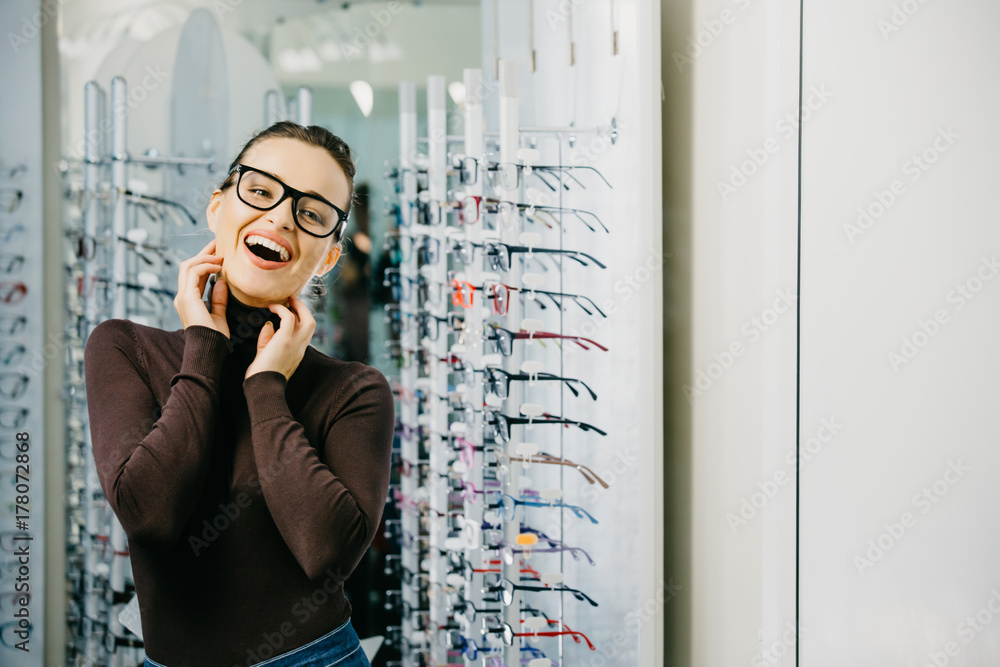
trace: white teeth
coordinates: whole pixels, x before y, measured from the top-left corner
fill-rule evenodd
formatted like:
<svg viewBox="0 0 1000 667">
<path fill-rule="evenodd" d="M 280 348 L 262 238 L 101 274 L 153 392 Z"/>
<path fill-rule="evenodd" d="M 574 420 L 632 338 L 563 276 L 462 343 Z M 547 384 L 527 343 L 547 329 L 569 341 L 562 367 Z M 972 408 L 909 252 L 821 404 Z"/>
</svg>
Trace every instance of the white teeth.
<svg viewBox="0 0 1000 667">
<path fill-rule="evenodd" d="M 290 257 L 288 250 L 279 244 L 264 237 L 253 234 L 246 237 L 245 241 L 249 245 L 255 244 L 264 246 L 278 252 L 281 258 L 281 261 L 288 261 Z"/>
</svg>

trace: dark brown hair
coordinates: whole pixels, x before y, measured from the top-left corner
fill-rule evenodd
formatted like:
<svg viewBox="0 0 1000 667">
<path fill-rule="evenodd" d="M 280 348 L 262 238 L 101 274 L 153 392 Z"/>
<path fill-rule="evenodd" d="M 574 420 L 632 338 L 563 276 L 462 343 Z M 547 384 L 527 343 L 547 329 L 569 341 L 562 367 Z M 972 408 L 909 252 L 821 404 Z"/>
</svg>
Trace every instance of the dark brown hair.
<svg viewBox="0 0 1000 667">
<path fill-rule="evenodd" d="M 224 190 L 231 184 L 231 173 L 241 163 L 249 149 L 264 140 L 274 138 L 287 138 L 296 139 L 308 144 L 325 149 L 343 170 L 348 180 L 350 192 L 345 213 L 350 214 L 355 198 L 354 180 L 356 171 L 350 148 L 346 142 L 323 127 L 316 125 L 304 126 L 291 121 L 279 121 L 255 134 L 245 145 L 230 165 L 226 174 L 230 174 L 220 188 Z M 346 222 L 335 235 L 334 241 L 339 243 L 343 237 L 346 229 Z"/>
</svg>

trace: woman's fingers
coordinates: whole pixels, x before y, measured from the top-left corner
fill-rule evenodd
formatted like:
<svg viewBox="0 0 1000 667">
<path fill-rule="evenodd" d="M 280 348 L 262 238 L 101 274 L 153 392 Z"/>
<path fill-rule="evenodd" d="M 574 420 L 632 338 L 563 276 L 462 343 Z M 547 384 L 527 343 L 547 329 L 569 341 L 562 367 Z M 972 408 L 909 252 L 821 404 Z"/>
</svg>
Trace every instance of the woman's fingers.
<svg viewBox="0 0 1000 667">
<path fill-rule="evenodd" d="M 276 303 L 269 306 L 270 309 L 280 317 L 281 329 L 295 333 L 298 324 L 296 314 L 281 304 Z"/>
<path fill-rule="evenodd" d="M 187 288 L 189 294 L 192 298 L 196 298 L 200 301 L 202 297 L 209 273 L 220 271 L 222 267 L 220 263 L 212 261 L 197 264 L 189 268 L 188 273 L 189 278 L 193 278 Z"/>
<path fill-rule="evenodd" d="M 203 301 L 205 287 L 209 274 L 221 271 L 223 258 L 215 253 L 217 241 L 213 238 L 195 255 L 182 261 L 178 268 L 177 293 L 174 302 L 184 328 L 194 324 L 199 324 L 220 330 L 224 329 L 224 322 L 218 322 L 208 311 Z M 209 297 L 213 303 L 224 306 L 226 294 L 224 285 L 221 295 L 213 289 Z"/>
<path fill-rule="evenodd" d="M 221 313 L 223 318 L 228 300 L 228 290 L 225 284 L 225 280 L 220 276 L 214 284 L 210 298 L 213 305 L 212 312 L 214 314 Z"/>
<path fill-rule="evenodd" d="M 180 271 L 184 272 L 185 266 L 189 266 L 193 264 L 208 261 L 221 261 L 222 258 L 214 253 L 216 242 L 214 238 L 213 240 L 199 251 L 196 255 L 184 260 L 180 264 Z"/>
<path fill-rule="evenodd" d="M 315 319 L 304 302 L 293 294 L 288 300 L 293 309 L 300 323 L 309 329 L 310 336 L 315 327 Z"/>
<path fill-rule="evenodd" d="M 293 295 L 289 297 L 289 304 L 290 308 L 280 304 L 271 304 L 272 312 L 276 312 L 280 317 L 282 326 L 287 328 L 294 333 L 301 333 L 303 338 L 307 340 L 311 338 L 315 325 L 315 321 L 312 315 L 302 301 Z"/>
</svg>

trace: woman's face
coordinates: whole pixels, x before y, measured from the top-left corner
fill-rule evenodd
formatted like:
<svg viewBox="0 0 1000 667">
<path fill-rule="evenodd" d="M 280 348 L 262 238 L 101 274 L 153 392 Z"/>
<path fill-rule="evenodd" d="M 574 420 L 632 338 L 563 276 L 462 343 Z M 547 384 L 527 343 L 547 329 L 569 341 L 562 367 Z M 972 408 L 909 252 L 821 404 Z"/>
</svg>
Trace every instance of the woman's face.
<svg viewBox="0 0 1000 667">
<path fill-rule="evenodd" d="M 314 275 L 323 275 L 334 266 L 340 254 L 333 237 L 317 238 L 301 230 L 293 221 L 291 196 L 269 211 L 258 210 L 242 202 L 237 195 L 236 180 L 239 175 L 234 175 L 230 186 L 223 190 L 216 189 L 207 208 L 208 227 L 216 234 L 216 254 L 224 258 L 221 273 L 233 295 L 248 306 L 263 307 L 275 302 L 286 305 L 290 296 L 298 294 Z M 292 188 L 317 194 L 347 211 L 350 187 L 347 177 L 337 161 L 324 149 L 295 139 L 275 137 L 263 140 L 249 149 L 242 160 L 243 164 L 270 173 Z M 252 252 L 245 241 L 255 233 L 285 247 L 291 257 L 286 262 L 263 262 Z"/>
</svg>

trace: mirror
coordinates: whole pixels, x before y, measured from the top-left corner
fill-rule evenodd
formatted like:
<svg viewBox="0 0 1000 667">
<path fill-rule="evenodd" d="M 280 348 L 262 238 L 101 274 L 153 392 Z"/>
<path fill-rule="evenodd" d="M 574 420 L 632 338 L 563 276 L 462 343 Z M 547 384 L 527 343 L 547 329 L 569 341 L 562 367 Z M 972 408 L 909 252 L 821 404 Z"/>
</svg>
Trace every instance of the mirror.
<svg viewBox="0 0 1000 667">
<path fill-rule="evenodd" d="M 481 66 L 483 57 L 479 0 L 408 0 L 347 2 L 243 0 L 183 3 L 118 0 L 80 0 L 60 5 L 59 57 L 65 95 L 63 121 L 63 172 L 66 192 L 83 192 L 88 150 L 109 157 L 111 148 L 110 123 L 91 135 L 84 121 L 88 114 L 109 118 L 113 78 L 126 81 L 126 138 L 131 192 L 171 199 L 166 208 L 147 198 L 140 213 L 129 212 L 127 238 L 134 248 L 165 247 L 179 259 L 191 257 L 211 239 L 204 212 L 212 191 L 224 180 L 226 167 L 251 134 L 281 119 L 323 126 L 348 143 L 356 166 L 355 199 L 338 264 L 325 278 L 311 306 L 318 324 L 312 345 L 329 357 L 367 363 L 390 375 L 393 371 L 383 353 L 388 334 L 383 307 L 391 299 L 380 279 L 388 256 L 382 248 L 387 219 L 385 202 L 391 187 L 385 173 L 399 153 L 399 83 L 415 82 L 418 108 L 425 109 L 427 75 L 443 75 L 448 82 L 461 82 L 464 68 Z M 383 593 L 399 585 L 385 561 L 387 538 L 380 530 L 366 555 L 343 586 L 352 608 L 351 622 L 360 638 L 386 635 L 386 628 L 399 620 L 398 598 Z M 181 327 L 166 291 L 176 290 L 177 263 L 158 272 L 141 273 L 138 288 L 161 290 L 159 304 L 146 292 L 149 312 L 129 309 L 128 319 L 170 331 Z M 462 133 L 462 85 L 447 88 L 448 133 Z M 67 215 L 66 226 L 83 228 L 83 195 Z M 165 156 L 182 156 L 190 160 L 182 165 L 164 162 Z M 90 234 L 104 233 L 109 218 L 102 217 Z M 417 133 L 426 134 L 426 116 L 421 113 Z"/>
</svg>

